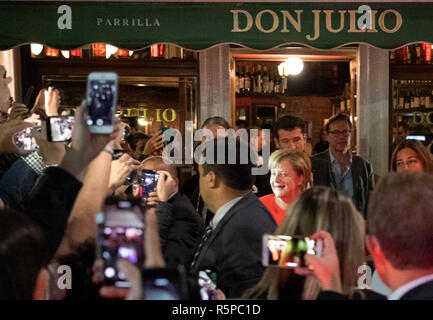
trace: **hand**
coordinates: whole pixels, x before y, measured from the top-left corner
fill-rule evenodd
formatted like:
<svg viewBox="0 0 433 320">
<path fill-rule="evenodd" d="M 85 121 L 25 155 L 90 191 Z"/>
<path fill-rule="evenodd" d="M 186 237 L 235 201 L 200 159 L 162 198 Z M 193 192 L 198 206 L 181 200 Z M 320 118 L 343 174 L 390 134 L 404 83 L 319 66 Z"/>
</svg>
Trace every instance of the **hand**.
<svg viewBox="0 0 433 320">
<path fill-rule="evenodd" d="M 339 265 L 339 261 L 332 236 L 327 231 L 319 231 L 311 236 L 311 239 L 316 240 L 322 240 L 323 247 L 321 257 L 309 254 L 305 255 L 306 262 L 308 266 L 313 268 L 315 274 L 321 283 L 321 287 L 325 290 L 329 290 L 341 293 L 342 289 Z M 299 274 L 299 270 L 295 270 L 295 273 Z"/>
<path fill-rule="evenodd" d="M 125 279 L 131 284 L 131 288 L 122 288 L 111 286 L 105 286 L 101 287 L 99 293 L 102 297 L 107 298 L 120 298 L 126 300 L 142 300 L 142 293 L 141 274 L 140 270 L 129 261 L 124 259 L 119 259 L 116 265 L 117 270 L 125 275 Z M 104 264 L 103 260 L 99 259 L 94 262 L 93 268 L 93 274 L 92 281 L 96 283 L 102 283 L 104 278 L 103 273 Z"/>
<path fill-rule="evenodd" d="M 215 292 L 214 300 L 226 300 L 226 297 L 223 291 L 219 289 L 216 289 Z"/>
<path fill-rule="evenodd" d="M 162 139 L 162 134 L 158 135 L 156 135 L 152 137 L 147 141 L 142 154 L 149 156 L 152 155 L 157 155 L 161 153 L 162 149 L 164 146 L 164 142 Z"/>
<path fill-rule="evenodd" d="M 13 120 L 9 120 L 4 123 L 0 125 L 0 152 L 13 153 L 17 153 L 18 151 L 13 141 L 13 136 L 18 132 L 33 125 L 24 121 L 19 119 L 15 119 Z"/>
<path fill-rule="evenodd" d="M 11 120 L 15 119 L 19 119 L 23 120 L 29 117 L 30 116 L 30 112 L 28 108 L 23 104 L 14 102 L 11 107 L 8 119 Z"/>
<path fill-rule="evenodd" d="M 44 107 L 45 111 L 48 116 L 57 116 L 58 114 L 58 110 L 60 106 L 61 100 L 59 90 L 54 88 L 54 87 L 49 86 L 47 90 L 44 90 Z"/>
<path fill-rule="evenodd" d="M 123 154 L 119 159 L 111 162 L 111 169 L 110 174 L 109 189 L 113 191 L 119 187 L 124 184 L 127 178 L 134 170 L 138 170 L 140 166 L 140 162 L 132 158 L 127 154 Z"/>
<path fill-rule="evenodd" d="M 178 191 L 178 186 L 176 181 L 171 175 L 169 172 L 160 170 L 162 171 L 157 171 L 160 175 L 156 189 L 157 194 L 160 201 L 162 202 L 166 202 L 172 194 L 173 194 Z"/>
<path fill-rule="evenodd" d="M 71 149 L 66 154 L 60 166 L 62 168 L 70 173 L 80 180 L 82 180 L 84 176 L 83 175 L 89 163 L 101 152 L 108 142 L 114 139 L 118 133 L 116 128 L 111 134 L 92 134 L 86 122 L 87 106 L 86 102 L 83 100 L 81 106 L 77 108 L 73 133 L 72 136 L 72 142 Z"/>
<path fill-rule="evenodd" d="M 150 192 L 147 198 L 146 203 L 147 207 L 156 208 L 158 205 L 160 201 L 159 197 L 158 196 L 157 192 Z"/>
<path fill-rule="evenodd" d="M 41 133 L 34 129 L 32 130 L 32 134 L 35 138 L 39 146 L 38 154 L 43 158 L 46 165 L 58 165 L 62 160 L 66 153 L 65 144 L 62 142 L 50 142 L 47 140 L 46 127 L 46 122 L 40 127 L 42 128 Z"/>
</svg>

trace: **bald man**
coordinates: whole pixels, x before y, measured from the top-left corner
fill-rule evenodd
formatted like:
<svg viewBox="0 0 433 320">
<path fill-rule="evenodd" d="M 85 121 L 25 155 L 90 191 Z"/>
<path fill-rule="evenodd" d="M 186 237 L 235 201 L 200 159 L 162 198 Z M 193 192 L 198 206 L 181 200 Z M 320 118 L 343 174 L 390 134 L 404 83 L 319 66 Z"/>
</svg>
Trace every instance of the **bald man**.
<svg viewBox="0 0 433 320">
<path fill-rule="evenodd" d="M 179 264 L 183 264 L 188 271 L 189 267 L 197 246 L 204 230 L 204 224 L 202 219 L 198 214 L 189 199 L 179 193 L 179 181 L 176 169 L 174 165 L 165 163 L 162 157 L 158 156 L 154 156 L 146 159 L 142 162 L 141 169 L 155 170 L 160 176 L 156 190 L 150 193 L 147 202 L 148 206 L 156 206 L 158 219 L 158 227 L 161 240 L 161 246 L 165 260 L 168 266 L 174 267 Z"/>
</svg>

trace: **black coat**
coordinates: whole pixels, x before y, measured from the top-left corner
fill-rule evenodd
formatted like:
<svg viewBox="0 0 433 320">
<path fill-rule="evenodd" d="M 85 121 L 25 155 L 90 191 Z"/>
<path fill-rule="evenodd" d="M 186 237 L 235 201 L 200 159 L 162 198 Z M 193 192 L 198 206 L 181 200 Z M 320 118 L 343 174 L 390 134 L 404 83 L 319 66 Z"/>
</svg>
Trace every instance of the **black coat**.
<svg viewBox="0 0 433 320">
<path fill-rule="evenodd" d="M 370 192 L 374 189 L 374 178 L 373 169 L 370 163 L 358 156 L 354 155 L 352 158 L 352 162 L 351 169 L 354 194 L 354 204 L 360 212 L 365 214 Z M 329 150 L 315 155 L 311 159 L 312 163 L 313 183 L 315 185 L 322 185 L 334 188 L 336 185 L 334 176 L 332 172 Z"/>
<path fill-rule="evenodd" d="M 177 193 L 166 202 L 161 202 L 158 206 L 157 210 L 158 222 L 158 226 L 161 242 L 161 247 L 164 258 L 168 266 L 174 267 L 178 264 L 183 264 L 188 269 L 204 230 L 204 225 L 202 220 L 188 198 L 178 193 Z"/>
<path fill-rule="evenodd" d="M 199 269 L 210 267 L 216 270 L 217 274 L 217 287 L 223 291 L 228 298 L 233 298 L 240 297 L 244 291 L 257 283 L 260 279 L 264 271 L 261 258 L 262 252 L 262 238 L 263 234 L 268 233 L 272 234 L 275 230 L 276 224 L 272 216 L 266 208 L 252 192 L 245 196 L 230 209 L 221 220 L 205 242 L 195 265 L 191 272 L 196 274 Z"/>
</svg>

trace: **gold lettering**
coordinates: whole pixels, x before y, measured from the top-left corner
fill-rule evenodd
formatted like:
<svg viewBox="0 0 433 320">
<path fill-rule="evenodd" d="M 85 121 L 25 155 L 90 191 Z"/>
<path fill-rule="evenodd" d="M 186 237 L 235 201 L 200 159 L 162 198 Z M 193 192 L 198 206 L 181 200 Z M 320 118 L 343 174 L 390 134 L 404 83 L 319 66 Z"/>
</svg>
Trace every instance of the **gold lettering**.
<svg viewBox="0 0 433 320">
<path fill-rule="evenodd" d="M 163 112 L 162 117 L 163 115 L 163 120 L 167 122 L 172 122 L 176 120 L 176 111 L 174 109 L 168 108 L 170 109 L 165 109 Z M 171 112 L 171 120 L 168 119 L 167 114 L 170 110 Z"/>
<path fill-rule="evenodd" d="M 320 23 L 319 25 L 320 19 L 320 14 L 321 10 L 312 10 L 312 12 L 314 15 L 314 21 L 315 19 L 314 28 L 314 37 L 309 36 L 311 35 L 306 35 L 306 39 L 312 41 L 316 40 L 319 38 L 320 34 Z"/>
<path fill-rule="evenodd" d="M 279 21 L 279 19 L 276 13 L 271 10 L 261 10 L 257 15 L 255 20 L 256 26 L 258 30 L 264 33 L 271 33 L 275 31 L 278 27 Z M 265 30 L 262 26 L 261 21 L 262 15 L 265 13 L 270 13 L 273 18 L 273 24 L 271 28 L 267 30 Z"/>
<path fill-rule="evenodd" d="M 156 122 L 162 122 L 161 119 L 161 113 L 160 115 L 161 109 L 156 109 Z"/>
<path fill-rule="evenodd" d="M 432 119 L 433 112 L 428 112 L 430 113 L 427 113 L 425 118 L 426 118 L 427 125 L 431 125 L 429 126 L 433 125 L 433 123 L 431 119 Z"/>
<path fill-rule="evenodd" d="M 142 111 L 142 116 L 144 120 L 144 121 L 148 121 L 147 114 L 147 109 L 142 109 L 143 113 Z"/>
<path fill-rule="evenodd" d="M 356 17 L 357 11 L 355 10 L 349 10 L 350 18 L 350 28 L 348 31 L 349 33 L 353 33 L 366 32 L 366 29 L 364 29 L 360 30 L 356 28 Z"/>
<path fill-rule="evenodd" d="M 128 19 L 124 18 L 123 21 L 123 26 L 129 26 L 128 21 Z"/>
<path fill-rule="evenodd" d="M 390 9 L 385 11 L 380 14 L 378 23 L 381 30 L 387 33 L 394 33 L 398 31 L 401 28 L 402 24 L 402 17 L 399 12 L 393 9 Z M 389 29 L 384 25 L 385 16 L 389 13 L 395 14 L 394 15 L 396 19 L 396 23 L 394 27 L 395 28 Z"/>
<path fill-rule="evenodd" d="M 337 33 L 342 31 L 344 27 L 344 21 L 345 13 L 348 11 L 344 10 L 339 10 L 340 16 L 340 25 L 338 29 L 334 29 L 332 26 L 332 12 L 333 14 L 334 10 L 325 10 L 323 11 L 326 15 L 326 27 L 328 31 L 333 33 Z"/>
<path fill-rule="evenodd" d="M 288 19 L 297 32 L 301 32 L 301 12 L 302 14 L 303 10 L 295 10 L 295 11 L 297 15 L 297 21 L 295 21 L 295 20 L 291 14 L 286 10 L 281 10 L 281 12 L 283 15 L 283 30 L 282 28 L 281 32 L 290 32 L 289 28 L 288 30 L 287 27 L 287 19 Z"/>
<path fill-rule="evenodd" d="M 114 18 L 114 26 L 120 26 L 120 19 L 118 18 Z"/>
<path fill-rule="evenodd" d="M 250 30 L 252 28 L 253 24 L 253 19 L 251 15 L 248 11 L 244 10 L 231 10 L 229 11 L 233 13 L 233 30 L 232 28 L 231 32 L 246 32 Z M 247 21 L 246 25 L 243 29 L 239 28 L 239 13 L 241 13 L 246 17 Z"/>
</svg>

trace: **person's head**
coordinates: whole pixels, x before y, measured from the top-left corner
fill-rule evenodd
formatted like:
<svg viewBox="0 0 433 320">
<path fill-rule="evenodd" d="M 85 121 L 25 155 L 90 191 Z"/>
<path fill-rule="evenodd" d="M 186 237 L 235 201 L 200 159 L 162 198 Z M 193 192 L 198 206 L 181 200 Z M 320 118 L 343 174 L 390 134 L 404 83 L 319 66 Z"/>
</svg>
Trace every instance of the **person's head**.
<svg viewBox="0 0 433 320">
<path fill-rule="evenodd" d="M 322 186 L 316 186 L 305 191 L 295 200 L 282 222 L 275 231 L 274 235 L 287 235 L 310 236 L 320 230 L 329 232 L 334 239 L 339 262 L 342 286 L 344 294 L 350 294 L 355 286 L 358 278 L 357 270 L 364 260 L 364 244 L 365 226 L 364 219 L 354 206 L 351 200 L 336 190 Z M 258 296 L 267 292 L 267 299 L 278 299 L 278 292 L 283 278 L 284 272 L 289 272 L 292 276 L 292 271 L 268 267 L 258 285 L 246 294 L 253 296 Z M 315 276 L 306 276 L 302 294 L 302 299 L 315 299 L 320 291 L 319 282 Z"/>
<path fill-rule="evenodd" d="M 164 159 L 163 157 L 159 156 L 151 156 L 142 161 L 141 165 L 141 169 L 144 169 L 158 171 L 166 171 L 170 173 L 170 174 L 174 179 L 177 183 L 179 186 L 179 178 L 177 170 L 175 165 L 171 163 L 169 159 Z"/>
<path fill-rule="evenodd" d="M 7 72 L 4 66 L 0 64 L 0 112 L 8 113 L 7 112 L 11 104 L 11 96 L 10 92 L 9 85 L 12 81 L 12 77 L 7 77 Z"/>
<path fill-rule="evenodd" d="M 277 150 L 270 155 L 269 162 L 269 168 L 271 173 L 270 180 L 271 187 L 275 196 L 281 198 L 283 201 L 287 198 L 292 198 L 292 195 L 298 194 L 307 189 L 309 182 L 311 182 L 311 162 L 308 156 L 303 152 L 297 151 Z"/>
<path fill-rule="evenodd" d="M 348 115 L 344 113 L 338 113 L 330 118 L 326 124 L 325 127 L 328 143 L 329 141 L 329 149 L 334 152 L 341 152 L 345 153 L 350 150 L 350 141 L 352 126 L 352 124 Z"/>
<path fill-rule="evenodd" d="M 257 152 L 259 152 L 260 153 L 264 146 L 266 146 L 267 143 L 270 143 L 270 141 L 265 141 L 269 139 L 263 139 L 263 130 L 261 127 L 257 126 L 251 126 L 249 129 L 249 135 L 250 143 L 251 147 L 256 148 L 257 148 Z M 257 135 L 257 140 L 255 139 L 255 135 L 253 135 L 253 130 L 257 130 L 258 134 Z"/>
<path fill-rule="evenodd" d="M 130 147 L 132 151 L 132 152 L 131 156 L 135 159 L 139 159 L 143 152 L 145 146 L 148 140 L 150 139 L 149 136 L 144 133 L 140 132 L 135 132 L 126 136 L 126 141 Z"/>
<path fill-rule="evenodd" d="M 282 149 L 292 151 L 304 151 L 305 145 L 307 141 L 307 138 L 305 126 L 305 122 L 300 118 L 291 115 L 287 115 L 278 119 L 274 126 L 274 142 L 277 149 Z"/>
<path fill-rule="evenodd" d="M 433 175 L 429 173 L 390 173 L 381 178 L 370 196 L 367 216 L 368 226 L 367 247 L 375 263 L 376 269 L 381 279 L 390 289 L 394 290 L 404 284 L 403 278 L 408 282 L 423 275 L 433 273 Z"/>
<path fill-rule="evenodd" d="M 225 131 L 231 128 L 231 127 L 227 121 L 223 118 L 218 116 L 213 116 L 215 117 L 210 117 L 206 119 L 203 123 L 201 127 L 203 129 L 207 129 L 211 131 L 214 137 L 217 137 L 218 135 L 219 134 L 224 136 Z"/>
<path fill-rule="evenodd" d="M 404 142 L 409 133 L 409 128 L 406 122 L 402 121 L 399 121 L 396 128 L 395 126 L 393 129 L 393 134 L 395 139 L 395 143 L 398 144 Z"/>
<path fill-rule="evenodd" d="M 250 191 L 255 181 L 255 177 L 252 174 L 253 163 L 257 163 L 257 159 L 250 159 L 250 149 L 247 144 L 236 139 L 225 137 L 227 138 L 217 138 L 207 142 L 204 147 L 201 162 L 198 167 L 199 177 L 199 185 L 201 197 L 211 211 L 215 212 L 220 201 L 228 197 L 235 197 L 243 193 Z"/>
<path fill-rule="evenodd" d="M 238 119 L 237 121 L 236 119 L 235 126 L 235 130 L 243 129 L 247 129 L 248 127 L 248 122 L 246 120 L 242 120 Z"/>
<path fill-rule="evenodd" d="M 0 300 L 18 300 L 45 299 L 48 287 L 49 279 L 49 275 L 46 269 L 49 258 L 45 242 L 40 230 L 27 216 L 19 212 L 5 208 L 0 210 Z"/>
<path fill-rule="evenodd" d="M 427 150 L 423 144 L 419 141 L 415 140 L 405 140 L 396 146 L 393 152 L 391 159 L 391 171 L 404 172 L 404 171 L 417 172 L 433 172 L 433 163 Z"/>
</svg>

